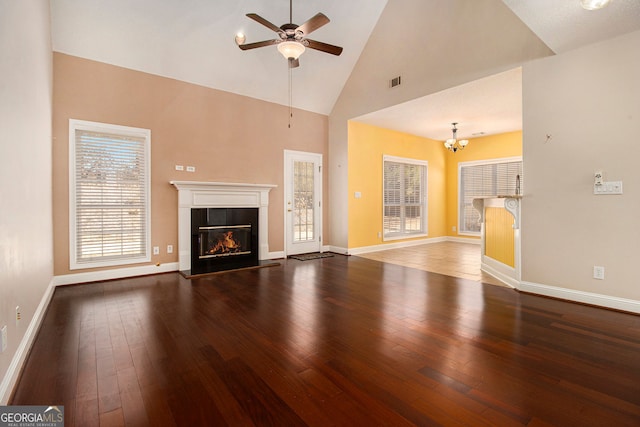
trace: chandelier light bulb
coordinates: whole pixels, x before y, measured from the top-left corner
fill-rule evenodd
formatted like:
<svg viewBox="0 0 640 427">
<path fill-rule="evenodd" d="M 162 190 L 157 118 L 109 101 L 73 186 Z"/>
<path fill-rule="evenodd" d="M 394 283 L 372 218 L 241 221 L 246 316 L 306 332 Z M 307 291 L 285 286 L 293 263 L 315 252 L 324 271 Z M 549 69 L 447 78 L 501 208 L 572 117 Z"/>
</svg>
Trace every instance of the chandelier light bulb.
<svg viewBox="0 0 640 427">
<path fill-rule="evenodd" d="M 455 153 L 459 150 L 464 149 L 468 145 L 469 141 L 465 139 L 459 140 L 457 138 L 457 130 L 456 126 L 458 123 L 454 121 L 452 131 L 452 138 L 447 139 L 444 143 L 446 149 Z"/>
</svg>

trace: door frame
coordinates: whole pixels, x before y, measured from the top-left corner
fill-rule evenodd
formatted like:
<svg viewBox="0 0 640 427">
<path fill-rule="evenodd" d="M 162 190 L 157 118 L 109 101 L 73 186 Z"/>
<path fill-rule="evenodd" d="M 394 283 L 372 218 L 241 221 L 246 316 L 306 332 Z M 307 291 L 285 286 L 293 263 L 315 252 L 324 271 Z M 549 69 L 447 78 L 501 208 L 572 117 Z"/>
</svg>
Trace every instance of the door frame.
<svg viewBox="0 0 640 427">
<path fill-rule="evenodd" d="M 291 249 L 292 241 L 292 216 L 289 211 L 288 202 L 292 190 L 293 180 L 293 161 L 298 158 L 315 162 L 320 169 L 315 172 L 314 187 L 314 203 L 317 210 L 313 210 L 318 213 L 313 217 L 316 224 L 317 240 L 317 252 L 323 252 L 323 243 L 322 239 L 323 227 L 323 181 L 322 169 L 323 167 L 323 154 L 319 153 L 290 150 L 284 149 L 284 196 L 283 200 L 284 226 L 284 251 L 285 257 L 294 254 Z"/>
</svg>

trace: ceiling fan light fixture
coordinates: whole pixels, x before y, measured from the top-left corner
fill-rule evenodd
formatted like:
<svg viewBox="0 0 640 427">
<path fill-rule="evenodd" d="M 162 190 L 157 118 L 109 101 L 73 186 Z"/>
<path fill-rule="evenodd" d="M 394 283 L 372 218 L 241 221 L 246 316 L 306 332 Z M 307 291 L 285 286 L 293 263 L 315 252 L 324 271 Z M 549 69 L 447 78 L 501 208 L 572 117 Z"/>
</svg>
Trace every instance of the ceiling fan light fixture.
<svg viewBox="0 0 640 427">
<path fill-rule="evenodd" d="M 581 5 L 584 9 L 589 10 L 595 10 L 600 9 L 606 6 L 610 1 L 611 0 L 580 0 Z"/>
<path fill-rule="evenodd" d="M 277 45 L 278 51 L 287 59 L 293 59 L 295 60 L 299 58 L 301 54 L 305 51 L 305 47 L 303 44 L 296 41 L 283 41 Z"/>
<path fill-rule="evenodd" d="M 246 39 L 246 37 L 244 33 L 238 32 L 235 36 L 235 41 L 238 46 L 242 45 L 245 43 Z"/>
</svg>

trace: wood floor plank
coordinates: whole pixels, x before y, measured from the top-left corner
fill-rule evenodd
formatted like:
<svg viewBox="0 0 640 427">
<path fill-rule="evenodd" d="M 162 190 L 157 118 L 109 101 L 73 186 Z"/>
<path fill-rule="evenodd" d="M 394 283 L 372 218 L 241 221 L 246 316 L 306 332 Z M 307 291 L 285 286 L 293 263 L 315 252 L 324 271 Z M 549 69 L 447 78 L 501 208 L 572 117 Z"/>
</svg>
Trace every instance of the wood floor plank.
<svg viewBox="0 0 640 427">
<path fill-rule="evenodd" d="M 12 397 L 11 404 L 64 404 L 67 426 L 127 425 L 132 426 L 224 425 L 243 426 L 283 425 L 342 426 L 369 425 L 438 425 L 563 426 L 640 426 L 640 316 L 539 297 L 505 288 L 358 257 L 337 256 L 311 261 L 286 260 L 276 267 L 189 279 L 175 273 L 57 288 Z"/>
</svg>

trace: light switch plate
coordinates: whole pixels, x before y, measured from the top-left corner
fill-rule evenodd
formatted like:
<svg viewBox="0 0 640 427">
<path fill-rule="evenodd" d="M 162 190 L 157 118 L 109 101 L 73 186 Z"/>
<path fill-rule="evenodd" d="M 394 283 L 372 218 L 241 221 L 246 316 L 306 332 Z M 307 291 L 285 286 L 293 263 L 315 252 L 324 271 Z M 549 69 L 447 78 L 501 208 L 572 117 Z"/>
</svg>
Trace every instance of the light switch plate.
<svg viewBox="0 0 640 427">
<path fill-rule="evenodd" d="M 599 185 L 594 185 L 594 195 L 618 195 L 623 194 L 623 186 L 622 181 L 610 181 L 606 182 L 603 182 Z"/>
</svg>

